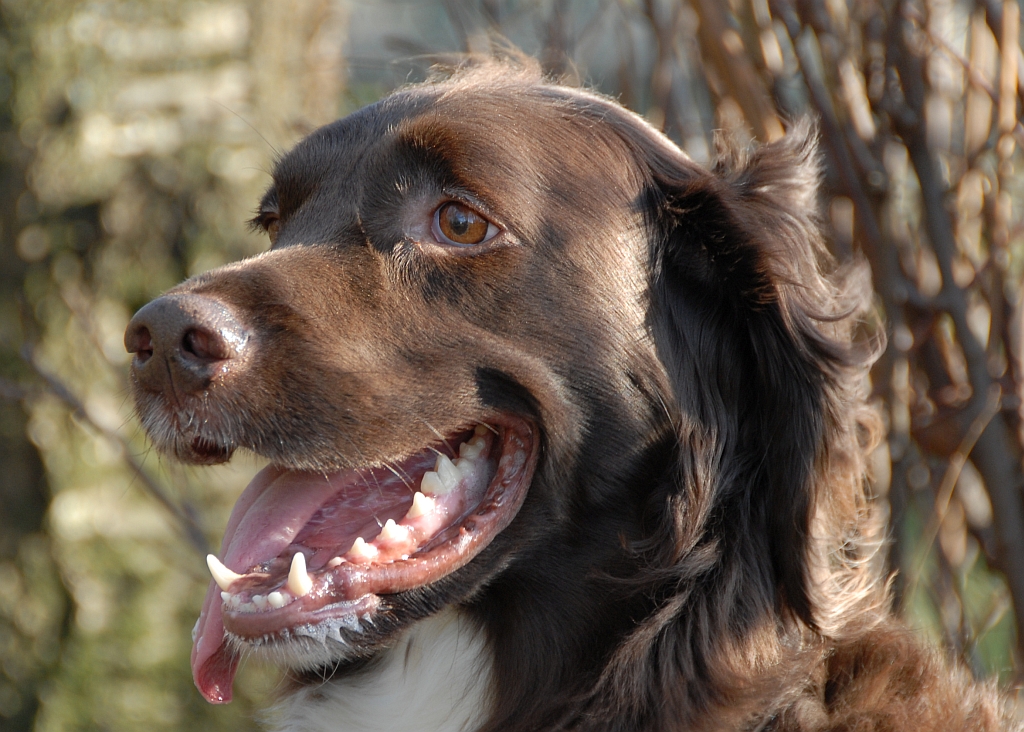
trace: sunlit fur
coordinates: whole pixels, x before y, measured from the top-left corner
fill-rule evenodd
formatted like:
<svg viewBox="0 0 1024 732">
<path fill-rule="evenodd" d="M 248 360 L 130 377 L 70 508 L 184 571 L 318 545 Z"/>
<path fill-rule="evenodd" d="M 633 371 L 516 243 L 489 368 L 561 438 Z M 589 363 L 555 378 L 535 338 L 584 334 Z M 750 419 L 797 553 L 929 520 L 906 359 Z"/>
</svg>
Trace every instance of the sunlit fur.
<svg viewBox="0 0 1024 732">
<path fill-rule="evenodd" d="M 403 90 L 308 137 L 279 162 L 263 206 L 276 222 L 274 252 L 189 281 L 175 290 L 215 298 L 253 328 L 260 349 L 245 377 L 215 385 L 202 407 L 223 424 L 222 446 L 244 446 L 286 465 L 349 467 L 395 460 L 495 411 L 519 414 L 535 423 L 543 436 L 538 470 L 516 519 L 467 565 L 431 585 L 382 597 L 373 625 L 314 670 L 293 671 L 280 725 L 290 730 L 406 729 L 389 717 L 406 697 L 395 660 L 437 613 L 453 608 L 472 631 L 448 636 L 434 669 L 453 668 L 453 688 L 479 667 L 482 675 L 463 689 L 477 732 L 753 730 L 780 732 L 1012 729 L 1015 723 L 1001 697 L 920 643 L 892 614 L 879 552 L 881 532 L 865 487 L 865 456 L 877 440 L 878 418 L 868 406 L 868 370 L 885 342 L 872 308 L 869 272 L 861 261 L 837 265 L 827 251 L 816 211 L 821 172 L 813 124 L 797 123 L 782 141 L 748 150 L 724 144 L 711 170 L 697 165 L 650 125 L 608 98 L 543 80 L 530 64 L 484 62 Z M 423 238 L 434 209 L 454 196 L 470 198 L 504 231 L 479 251 L 452 250 Z M 186 427 L 180 417 L 145 422 L 166 450 Z M 171 408 L 157 396 L 138 394 L 143 415 Z M 439 729 L 458 728 L 468 712 L 461 706 Z"/>
</svg>

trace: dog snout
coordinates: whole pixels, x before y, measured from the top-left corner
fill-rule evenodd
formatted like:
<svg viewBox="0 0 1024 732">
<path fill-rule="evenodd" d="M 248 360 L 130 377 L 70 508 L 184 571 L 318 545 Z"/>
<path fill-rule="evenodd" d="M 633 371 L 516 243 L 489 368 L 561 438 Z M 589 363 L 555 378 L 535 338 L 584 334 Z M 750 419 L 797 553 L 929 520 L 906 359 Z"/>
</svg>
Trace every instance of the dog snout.
<svg viewBox="0 0 1024 732">
<path fill-rule="evenodd" d="M 140 386 L 149 392 L 183 395 L 198 393 L 208 388 L 214 380 L 238 371 L 246 359 L 252 339 L 249 332 L 227 305 L 210 297 L 194 294 L 164 295 L 151 302 L 138 311 L 129 323 L 125 335 L 125 349 L 134 354 L 132 368 Z"/>
</svg>

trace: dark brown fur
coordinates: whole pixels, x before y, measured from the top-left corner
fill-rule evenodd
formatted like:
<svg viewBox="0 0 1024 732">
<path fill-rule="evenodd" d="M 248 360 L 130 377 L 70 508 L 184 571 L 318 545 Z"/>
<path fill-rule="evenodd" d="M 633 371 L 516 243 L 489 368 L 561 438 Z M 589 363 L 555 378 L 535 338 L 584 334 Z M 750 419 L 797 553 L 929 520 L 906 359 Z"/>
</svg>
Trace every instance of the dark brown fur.
<svg viewBox="0 0 1024 732">
<path fill-rule="evenodd" d="M 265 255 L 197 277 L 174 290 L 216 297 L 254 333 L 257 347 L 238 370 L 214 381 L 202 398 L 166 398 L 136 389 L 142 419 L 160 446 L 191 462 L 216 461 L 242 446 L 290 467 L 324 470 L 397 460 L 495 409 L 524 414 L 542 428 L 542 457 L 528 497 L 516 520 L 476 560 L 438 583 L 389 598 L 366 652 L 386 645 L 412 621 L 453 603 L 479 619 L 494 655 L 495 675 L 489 730 L 779 730 L 997 730 L 1013 725 L 996 693 L 973 684 L 912 638 L 891 615 L 876 551 L 880 537 L 864 489 L 864 457 L 875 421 L 865 404 L 866 371 L 877 349 L 855 334 L 870 308 L 868 274 L 860 265 L 837 270 L 825 250 L 815 212 L 819 173 L 813 130 L 800 124 L 786 139 L 743 156 L 731 152 L 710 172 L 693 163 L 639 119 L 605 98 L 543 82 L 532 71 L 485 63 L 435 83 L 413 87 L 311 135 L 279 163 L 259 220 L 277 229 L 276 245 Z M 452 192 L 478 204 L 509 236 L 477 252 L 448 250 L 409 235 Z M 348 671 L 348 661 L 309 676 Z"/>
</svg>

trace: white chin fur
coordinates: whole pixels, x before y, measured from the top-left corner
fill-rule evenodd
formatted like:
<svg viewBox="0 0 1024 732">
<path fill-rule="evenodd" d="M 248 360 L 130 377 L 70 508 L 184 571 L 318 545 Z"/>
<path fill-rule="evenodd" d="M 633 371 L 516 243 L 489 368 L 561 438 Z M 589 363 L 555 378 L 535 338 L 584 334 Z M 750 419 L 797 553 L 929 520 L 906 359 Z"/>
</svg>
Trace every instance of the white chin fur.
<svg viewBox="0 0 1024 732">
<path fill-rule="evenodd" d="M 365 732 L 369 730 L 387 730 L 391 732 L 470 732 L 478 727 L 486 717 L 492 663 L 480 629 L 468 618 L 454 610 L 447 610 L 412 626 L 394 647 L 385 652 L 370 666 L 357 674 L 330 680 L 322 685 L 305 687 L 276 706 L 267 715 L 268 728 L 280 732 Z"/>
</svg>

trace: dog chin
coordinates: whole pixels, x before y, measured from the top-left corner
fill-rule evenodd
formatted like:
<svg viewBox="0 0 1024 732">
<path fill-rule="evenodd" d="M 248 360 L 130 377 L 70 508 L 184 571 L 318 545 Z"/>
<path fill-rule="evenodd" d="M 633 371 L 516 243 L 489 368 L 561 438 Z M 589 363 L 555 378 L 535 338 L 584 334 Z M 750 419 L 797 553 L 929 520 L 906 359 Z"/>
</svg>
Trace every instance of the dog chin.
<svg viewBox="0 0 1024 732">
<path fill-rule="evenodd" d="M 267 712 L 263 721 L 269 728 L 278 732 L 345 732 L 370 729 L 386 729 L 392 732 L 452 731 L 476 729 L 487 714 L 493 662 L 480 628 L 464 614 L 450 608 L 411 625 L 391 644 L 361 666 L 351 668 L 345 675 L 336 675 L 326 684 L 327 674 L 320 675 L 316 684 L 296 686 L 278 705 Z M 281 655 L 272 658 L 285 665 L 291 665 L 287 650 L 281 647 Z M 313 664 L 321 669 L 328 664 Z M 314 649 L 308 660 L 319 651 Z"/>
<path fill-rule="evenodd" d="M 312 672 L 369 657 L 380 650 L 380 642 L 375 643 L 369 642 L 348 628 L 342 628 L 339 623 L 323 623 L 303 626 L 285 631 L 283 637 L 268 637 L 264 639 L 243 638 L 231 633 L 224 634 L 234 653 L 241 657 L 248 657 L 298 672 Z"/>
</svg>

